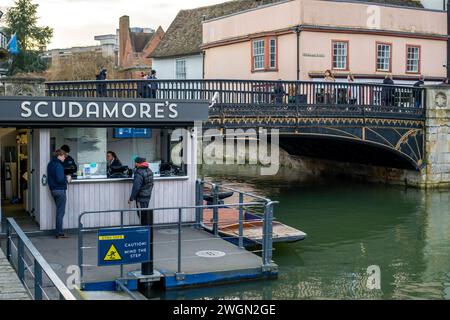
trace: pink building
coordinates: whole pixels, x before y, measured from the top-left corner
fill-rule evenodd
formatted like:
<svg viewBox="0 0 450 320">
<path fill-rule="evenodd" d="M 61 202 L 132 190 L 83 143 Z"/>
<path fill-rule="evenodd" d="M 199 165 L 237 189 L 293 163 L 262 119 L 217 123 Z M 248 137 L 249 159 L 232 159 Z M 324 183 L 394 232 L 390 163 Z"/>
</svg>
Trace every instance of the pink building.
<svg viewBox="0 0 450 320">
<path fill-rule="evenodd" d="M 424 9 L 416 1 L 402 1 L 408 5 L 416 5 L 417 7 L 379 4 L 362 1 L 304 0 L 291 0 L 263 6 L 203 22 L 203 41 L 205 78 L 258 79 L 308 80 L 323 79 L 324 70 L 331 69 L 337 78 L 346 78 L 351 71 L 359 81 L 379 81 L 391 72 L 396 83 L 410 83 L 417 80 L 419 74 L 423 74 L 428 81 L 441 81 L 446 75 L 446 48 L 447 32 L 446 13 L 442 11 Z"/>
</svg>

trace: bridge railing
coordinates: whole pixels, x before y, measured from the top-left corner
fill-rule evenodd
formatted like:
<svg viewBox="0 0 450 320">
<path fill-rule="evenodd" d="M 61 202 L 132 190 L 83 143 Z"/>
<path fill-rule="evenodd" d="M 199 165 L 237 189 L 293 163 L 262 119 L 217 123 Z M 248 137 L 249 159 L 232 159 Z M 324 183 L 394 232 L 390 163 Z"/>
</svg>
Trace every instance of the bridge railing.
<svg viewBox="0 0 450 320">
<path fill-rule="evenodd" d="M 323 115 L 335 116 L 342 114 L 358 116 L 367 116 L 383 114 L 387 116 L 420 118 L 424 117 L 425 101 L 425 89 L 420 87 L 361 83 L 300 81 L 273 81 L 209 79 L 205 80 L 115 80 L 91 81 L 46 82 L 46 92 L 48 96 L 87 97 L 140 98 L 203 100 L 215 100 L 215 106 L 211 109 L 210 117 L 228 115 L 237 116 L 274 114 L 274 107 L 279 116 Z"/>
</svg>

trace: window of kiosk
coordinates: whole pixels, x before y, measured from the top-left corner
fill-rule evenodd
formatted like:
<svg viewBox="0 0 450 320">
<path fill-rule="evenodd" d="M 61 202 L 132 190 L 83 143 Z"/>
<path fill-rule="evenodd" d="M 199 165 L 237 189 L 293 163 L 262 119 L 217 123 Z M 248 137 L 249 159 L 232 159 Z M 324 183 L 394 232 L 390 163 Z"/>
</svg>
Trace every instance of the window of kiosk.
<svg viewBox="0 0 450 320">
<path fill-rule="evenodd" d="M 76 171 L 71 175 L 77 179 L 84 179 L 127 178 L 132 176 L 132 171 L 135 166 L 134 159 L 139 156 L 147 159 L 148 165 L 156 177 L 187 176 L 186 166 L 183 156 L 183 131 L 179 129 L 139 128 L 64 128 L 62 129 L 52 129 L 50 133 L 51 141 L 51 152 L 67 144 L 70 148 L 70 155 L 77 164 Z M 107 160 L 107 153 L 112 151 L 117 159 L 113 162 Z"/>
</svg>

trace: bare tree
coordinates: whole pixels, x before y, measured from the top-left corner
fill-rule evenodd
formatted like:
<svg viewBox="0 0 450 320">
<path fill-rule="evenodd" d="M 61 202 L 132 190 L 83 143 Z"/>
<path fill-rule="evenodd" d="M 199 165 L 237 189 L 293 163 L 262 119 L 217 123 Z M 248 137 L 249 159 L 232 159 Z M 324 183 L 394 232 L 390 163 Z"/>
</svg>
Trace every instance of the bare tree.
<svg viewBox="0 0 450 320">
<path fill-rule="evenodd" d="M 120 75 L 116 70 L 114 58 L 106 58 L 101 55 L 101 53 L 91 52 L 87 52 L 85 53 L 74 53 L 65 57 L 60 57 L 53 60 L 50 67 L 47 72 L 46 79 L 53 81 L 86 80 L 95 80 L 96 73 L 98 74 L 101 67 L 105 67 L 108 71 L 108 78 L 113 79 L 117 79 Z"/>
</svg>

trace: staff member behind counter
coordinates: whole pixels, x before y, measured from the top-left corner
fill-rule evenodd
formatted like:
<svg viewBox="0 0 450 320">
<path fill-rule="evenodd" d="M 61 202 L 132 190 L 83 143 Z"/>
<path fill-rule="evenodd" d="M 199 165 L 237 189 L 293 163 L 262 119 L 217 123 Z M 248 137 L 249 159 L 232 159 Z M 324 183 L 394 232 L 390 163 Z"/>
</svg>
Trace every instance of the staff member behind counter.
<svg viewBox="0 0 450 320">
<path fill-rule="evenodd" d="M 107 164 L 107 173 L 108 177 L 109 177 L 114 174 L 114 169 L 119 170 L 123 168 L 123 166 L 116 153 L 112 151 L 108 151 L 106 156 Z"/>
<path fill-rule="evenodd" d="M 70 147 L 68 145 L 65 145 L 61 146 L 60 150 L 62 150 L 67 154 L 63 163 L 64 169 L 64 174 L 66 175 L 75 176 L 78 168 L 76 163 L 74 159 L 69 155 L 70 151 Z"/>
</svg>

